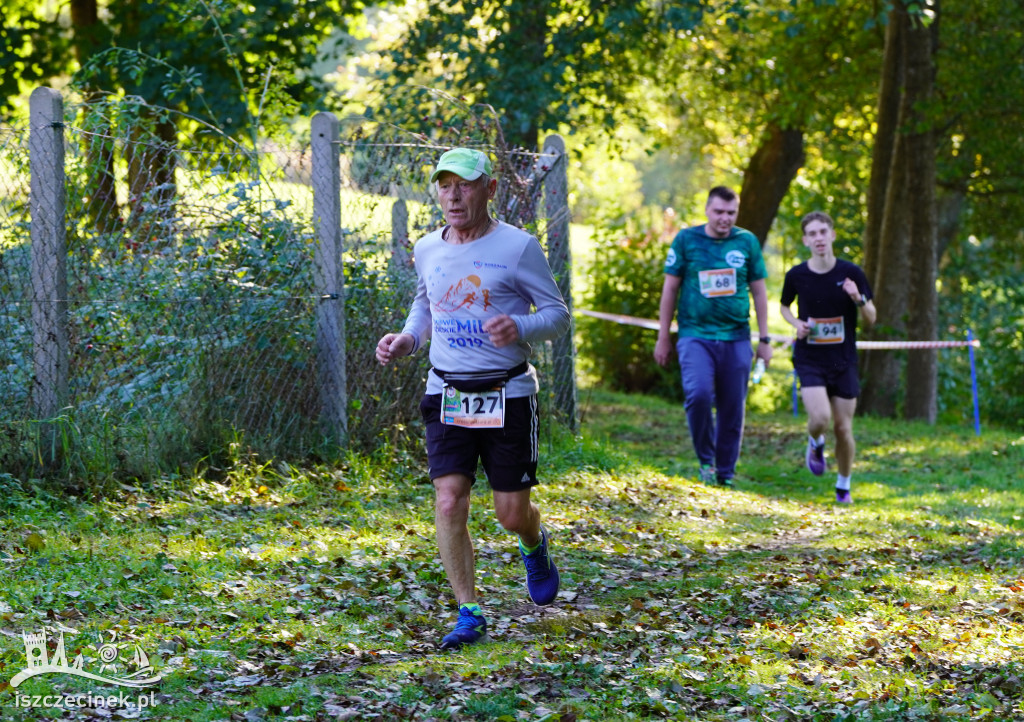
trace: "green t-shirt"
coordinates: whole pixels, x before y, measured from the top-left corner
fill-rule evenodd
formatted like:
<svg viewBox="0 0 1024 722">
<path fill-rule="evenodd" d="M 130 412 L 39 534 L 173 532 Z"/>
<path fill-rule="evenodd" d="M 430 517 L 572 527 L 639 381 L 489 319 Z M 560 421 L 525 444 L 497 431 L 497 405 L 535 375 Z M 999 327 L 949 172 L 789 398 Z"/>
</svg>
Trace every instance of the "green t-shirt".
<svg viewBox="0 0 1024 722">
<path fill-rule="evenodd" d="M 727 238 L 712 238 L 705 233 L 705 225 L 683 228 L 674 238 L 664 266 L 664 273 L 682 278 L 677 309 L 677 319 L 680 336 L 730 341 L 750 338 L 750 306 L 749 283 L 767 277 L 766 268 L 758 239 L 750 231 L 734 227 Z"/>
</svg>

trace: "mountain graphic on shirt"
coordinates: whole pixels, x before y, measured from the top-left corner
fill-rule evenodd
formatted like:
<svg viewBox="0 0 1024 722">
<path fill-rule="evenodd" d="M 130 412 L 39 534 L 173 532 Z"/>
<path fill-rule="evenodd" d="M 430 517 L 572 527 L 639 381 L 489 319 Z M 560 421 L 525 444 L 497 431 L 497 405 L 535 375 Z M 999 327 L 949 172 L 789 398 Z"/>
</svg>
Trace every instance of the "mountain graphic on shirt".
<svg viewBox="0 0 1024 722">
<path fill-rule="evenodd" d="M 470 308 L 479 302 L 485 311 L 489 306 L 489 290 L 481 287 L 481 280 L 479 276 L 472 274 L 452 285 L 444 295 L 435 305 L 435 310 L 450 313 L 463 308 Z"/>
</svg>

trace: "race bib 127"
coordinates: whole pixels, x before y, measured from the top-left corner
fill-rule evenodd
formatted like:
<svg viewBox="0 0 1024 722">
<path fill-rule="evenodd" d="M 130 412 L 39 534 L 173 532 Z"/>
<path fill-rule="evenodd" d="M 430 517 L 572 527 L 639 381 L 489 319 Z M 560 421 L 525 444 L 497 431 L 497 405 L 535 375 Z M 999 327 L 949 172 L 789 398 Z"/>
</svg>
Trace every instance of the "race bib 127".
<svg viewBox="0 0 1024 722">
<path fill-rule="evenodd" d="M 442 394 L 441 420 L 442 424 L 472 428 L 502 428 L 504 424 L 505 390 L 504 386 L 478 392 L 465 392 L 446 384 Z"/>
</svg>

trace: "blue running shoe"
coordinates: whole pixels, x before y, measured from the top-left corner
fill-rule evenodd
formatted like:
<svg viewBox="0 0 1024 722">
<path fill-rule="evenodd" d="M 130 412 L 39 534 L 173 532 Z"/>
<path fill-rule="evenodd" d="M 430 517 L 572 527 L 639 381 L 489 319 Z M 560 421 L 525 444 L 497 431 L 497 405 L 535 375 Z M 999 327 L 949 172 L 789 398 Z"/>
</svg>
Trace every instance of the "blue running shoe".
<svg viewBox="0 0 1024 722">
<path fill-rule="evenodd" d="M 845 490 L 836 488 L 836 503 L 841 504 L 852 504 L 853 501 L 850 490 Z"/>
<path fill-rule="evenodd" d="M 557 568 L 550 558 L 548 550 L 548 539 L 545 528 L 541 526 L 541 545 L 531 553 L 525 553 L 520 541 L 520 552 L 526 568 L 527 584 L 529 595 L 535 604 L 543 606 L 551 603 L 555 598 L 559 590 L 560 578 Z"/>
<path fill-rule="evenodd" d="M 824 456 L 824 444 L 815 444 L 809 440 L 806 455 L 806 466 L 811 473 L 817 476 L 823 475 L 826 469 L 826 464 Z"/>
<path fill-rule="evenodd" d="M 458 649 L 462 646 L 488 640 L 486 632 L 487 626 L 484 616 L 465 607 L 460 607 L 459 614 L 454 630 L 443 638 L 440 649 Z"/>
</svg>

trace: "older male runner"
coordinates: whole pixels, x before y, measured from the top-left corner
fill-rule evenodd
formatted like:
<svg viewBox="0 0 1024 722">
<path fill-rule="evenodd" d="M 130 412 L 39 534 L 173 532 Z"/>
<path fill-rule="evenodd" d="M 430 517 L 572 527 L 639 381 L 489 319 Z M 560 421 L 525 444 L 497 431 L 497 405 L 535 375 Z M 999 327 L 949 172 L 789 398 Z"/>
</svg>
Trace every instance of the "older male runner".
<svg viewBox="0 0 1024 722">
<path fill-rule="evenodd" d="M 439 553 L 460 609 L 454 630 L 442 639 L 441 648 L 453 649 L 485 639 L 487 624 L 476 597 L 474 551 L 468 528 L 471 488 L 481 461 L 492 491 L 495 511 L 501 526 L 518 535 L 530 598 L 540 606 L 554 601 L 561 579 L 549 553 L 549 539 L 536 504 L 531 501 L 531 488 L 537 484 L 538 440 L 538 375 L 529 361 L 531 345 L 567 333 L 571 317 L 537 239 L 525 231 L 492 218 L 487 207 L 498 186 L 488 157 L 481 151 L 458 147 L 443 154 L 429 180 L 436 185 L 447 225 L 423 238 L 413 247 L 419 287 L 402 333 L 383 335 L 376 348 L 376 359 L 382 364 L 417 351 L 430 339 L 429 355 L 432 367 L 421 406 L 426 432 L 429 471 L 435 490 L 435 525 Z"/>
</svg>

